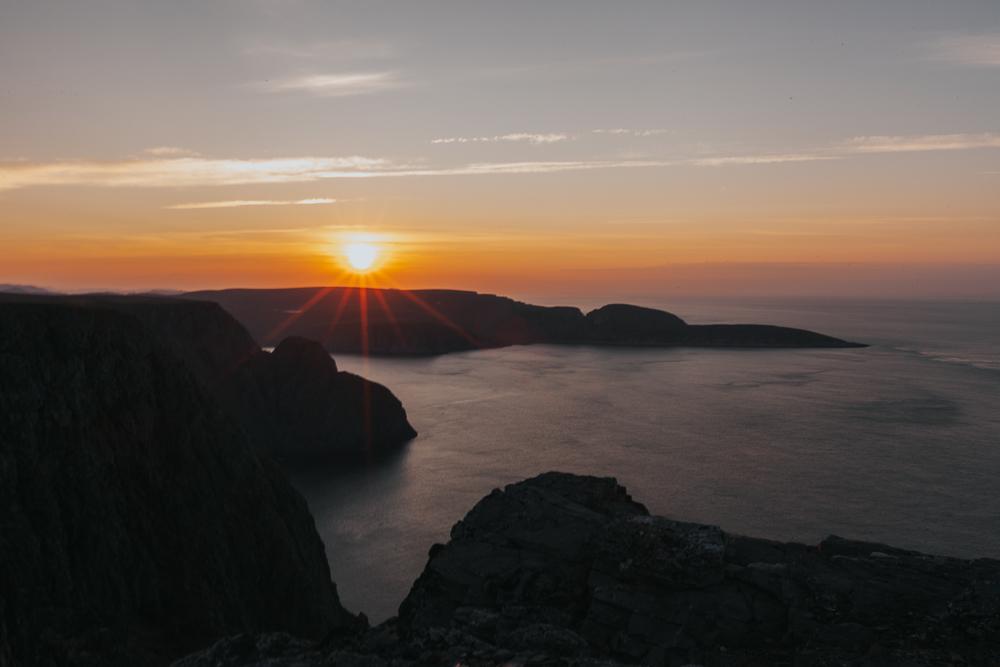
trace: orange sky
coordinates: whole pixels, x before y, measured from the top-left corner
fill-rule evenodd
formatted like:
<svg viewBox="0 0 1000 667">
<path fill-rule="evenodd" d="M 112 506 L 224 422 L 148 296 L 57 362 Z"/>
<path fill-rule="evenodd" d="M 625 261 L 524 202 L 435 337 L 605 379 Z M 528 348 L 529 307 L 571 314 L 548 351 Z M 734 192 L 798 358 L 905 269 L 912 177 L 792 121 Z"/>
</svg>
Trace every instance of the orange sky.
<svg viewBox="0 0 1000 667">
<path fill-rule="evenodd" d="M 469 288 L 522 296 L 660 293 L 1000 297 L 1000 88 L 1000 31 L 1000 12 L 987 6 L 931 6 L 884 13 L 862 3 L 838 10 L 748 12 L 736 2 L 725 12 L 641 2 L 624 14 L 597 3 L 586 12 L 537 7 L 383 12 L 308 2 L 234 4 L 199 17 L 156 3 L 118 8 L 112 0 L 83 13 L 27 3 L 11 10 L 0 28 L 1 85 L 12 113 L 0 129 L 0 283 L 26 283 L 66 290 L 322 285 L 339 278 L 344 235 L 374 233 L 384 251 L 384 273 L 401 286 Z M 168 24 L 188 35 L 181 51 Z"/>
</svg>

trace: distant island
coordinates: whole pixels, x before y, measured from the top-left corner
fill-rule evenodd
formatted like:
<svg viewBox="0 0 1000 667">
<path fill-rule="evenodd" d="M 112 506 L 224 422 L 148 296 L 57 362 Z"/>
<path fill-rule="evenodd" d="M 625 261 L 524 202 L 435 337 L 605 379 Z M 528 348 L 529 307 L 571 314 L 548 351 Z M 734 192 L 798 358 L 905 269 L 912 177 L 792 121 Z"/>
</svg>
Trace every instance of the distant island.
<svg viewBox="0 0 1000 667">
<path fill-rule="evenodd" d="M 456 290 L 409 290 L 345 287 L 309 287 L 282 289 L 232 289 L 184 293 L 183 297 L 216 302 L 243 324 L 259 342 L 269 347 L 287 336 L 299 336 L 320 342 L 329 352 L 419 356 L 527 344 L 583 344 L 609 346 L 666 347 L 787 348 L 848 348 L 865 346 L 808 330 L 759 324 L 690 324 L 670 312 L 626 304 L 610 304 L 584 314 L 579 308 L 564 306 L 538 306 L 495 295 Z"/>
</svg>

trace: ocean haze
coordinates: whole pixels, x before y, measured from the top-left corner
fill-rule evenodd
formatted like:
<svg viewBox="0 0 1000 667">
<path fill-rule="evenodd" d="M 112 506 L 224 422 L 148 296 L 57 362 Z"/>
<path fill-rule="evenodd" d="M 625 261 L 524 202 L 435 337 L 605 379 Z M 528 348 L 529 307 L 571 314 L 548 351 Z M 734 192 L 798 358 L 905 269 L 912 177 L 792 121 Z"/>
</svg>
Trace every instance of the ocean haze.
<svg viewBox="0 0 1000 667">
<path fill-rule="evenodd" d="M 337 354 L 338 365 L 386 384 L 401 398 L 420 436 L 394 459 L 353 472 L 299 474 L 296 479 L 315 516 L 345 605 L 378 621 L 392 615 L 425 562 L 429 545 L 446 540 L 450 527 L 488 490 L 549 469 L 615 476 L 654 512 L 679 519 L 718 524 L 732 532 L 813 543 L 831 533 L 935 553 L 964 556 L 1000 556 L 1000 501 L 994 487 L 1000 472 L 1000 420 L 995 412 L 1000 395 L 1000 355 L 993 340 L 1000 321 L 1000 305 L 994 303 L 830 301 L 709 302 L 654 303 L 696 322 L 759 322 L 808 327 L 873 344 L 870 348 L 851 350 L 606 349 L 583 346 L 527 346 L 453 354 L 429 359 L 367 359 Z"/>
</svg>

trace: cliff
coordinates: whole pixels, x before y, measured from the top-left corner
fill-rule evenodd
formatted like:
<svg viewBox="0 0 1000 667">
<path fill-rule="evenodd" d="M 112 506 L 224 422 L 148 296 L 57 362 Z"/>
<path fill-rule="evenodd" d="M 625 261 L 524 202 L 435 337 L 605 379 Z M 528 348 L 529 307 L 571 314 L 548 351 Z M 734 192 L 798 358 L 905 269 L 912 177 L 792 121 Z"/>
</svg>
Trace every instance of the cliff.
<svg viewBox="0 0 1000 667">
<path fill-rule="evenodd" d="M 400 401 L 384 386 L 338 370 L 335 363 L 318 344 L 295 337 L 281 343 L 273 353 L 263 351 L 246 329 L 216 303 L 166 297 L 98 295 L 51 297 L 1 296 L 0 307 L 5 303 L 71 304 L 81 308 L 110 309 L 127 314 L 142 323 L 145 335 L 153 337 L 186 365 L 208 394 L 231 415 L 251 442 L 277 459 L 291 463 L 372 457 L 394 449 L 417 436 Z"/>
<path fill-rule="evenodd" d="M 932 556 L 882 545 L 830 537 L 814 547 L 732 535 L 713 526 L 679 522 L 651 515 L 613 479 L 548 473 L 488 494 L 452 529 L 450 542 L 432 547 L 426 567 L 400 608 L 399 617 L 356 637 L 318 644 L 276 636 L 230 638 L 177 664 L 181 667 L 221 667 L 250 664 L 287 665 L 609 665 L 624 664 L 768 667 L 775 665 L 829 666 L 1000 665 L 1000 561 L 965 560 Z"/>
<path fill-rule="evenodd" d="M 218 302 L 265 344 L 274 344 L 284 336 L 295 335 L 318 341 L 331 352 L 366 353 L 384 355 L 425 355 L 520 344 L 548 343 L 631 346 L 748 347 L 856 347 L 860 345 L 806 330 L 764 325 L 691 325 L 669 312 L 625 304 L 611 304 L 585 314 L 575 307 L 546 307 L 523 303 L 504 297 L 457 290 L 408 290 L 334 287 L 262 290 L 238 289 L 189 293 L 188 297 Z"/>
<path fill-rule="evenodd" d="M 250 428 L 251 438 L 279 458 L 296 462 L 321 462 L 325 459 L 376 457 L 415 437 L 418 433 L 409 425 L 403 405 L 386 387 L 347 372 L 339 371 L 334 360 L 317 342 L 291 336 L 282 342 L 272 352 L 256 354 L 240 367 L 227 384 L 227 399 L 233 410 Z"/>
<path fill-rule="evenodd" d="M 217 636 L 239 632 L 285 631 L 316 639 L 332 631 L 351 632 L 364 624 L 341 608 L 329 571 L 323 547 L 305 503 L 276 467 L 252 449 L 236 422 L 220 406 L 189 366 L 141 320 L 126 310 L 62 299 L 4 299 L 0 303 L 0 665 L 156 665 L 202 646 Z"/>
</svg>

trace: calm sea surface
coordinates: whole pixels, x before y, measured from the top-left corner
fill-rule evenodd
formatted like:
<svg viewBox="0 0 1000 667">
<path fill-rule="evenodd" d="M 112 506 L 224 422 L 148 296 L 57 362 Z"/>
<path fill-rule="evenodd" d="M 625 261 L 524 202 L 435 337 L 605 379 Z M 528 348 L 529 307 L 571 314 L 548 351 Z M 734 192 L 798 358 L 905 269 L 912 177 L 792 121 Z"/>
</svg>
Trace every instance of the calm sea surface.
<svg viewBox="0 0 1000 667">
<path fill-rule="evenodd" d="M 777 539 L 816 542 L 830 533 L 949 555 L 1000 557 L 1000 304 L 893 302 L 645 302 L 664 307 L 694 323 L 747 322 L 800 326 L 873 345 L 868 349 L 810 350 L 605 349 L 588 347 L 525 346 L 420 359 L 392 360 L 337 356 L 339 366 L 388 385 L 402 400 L 420 436 L 392 460 L 347 473 L 299 474 L 296 479 L 315 516 L 344 605 L 379 622 L 392 614 L 423 567 L 431 544 L 447 540 L 449 528 L 489 490 L 550 469 L 616 477 L 653 512 L 677 519 L 717 524 L 730 531 Z"/>
</svg>

